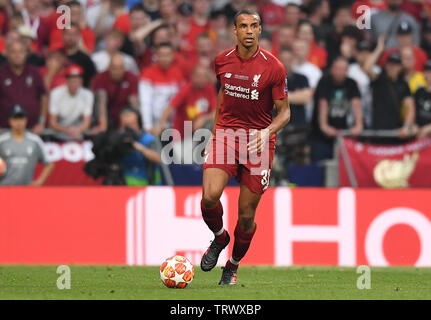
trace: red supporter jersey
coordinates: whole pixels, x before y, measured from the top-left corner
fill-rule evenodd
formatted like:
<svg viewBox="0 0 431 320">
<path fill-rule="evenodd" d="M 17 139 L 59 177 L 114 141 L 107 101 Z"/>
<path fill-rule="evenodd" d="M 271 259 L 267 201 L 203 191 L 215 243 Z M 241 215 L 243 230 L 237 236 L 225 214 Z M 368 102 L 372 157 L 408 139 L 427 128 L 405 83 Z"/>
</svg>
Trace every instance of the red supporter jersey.
<svg viewBox="0 0 431 320">
<path fill-rule="evenodd" d="M 181 133 L 181 137 L 184 138 L 184 121 L 191 121 L 203 115 L 211 113 L 212 111 L 216 109 L 217 97 L 216 89 L 212 83 L 208 83 L 202 88 L 195 88 L 190 81 L 181 88 L 171 101 L 170 105 L 175 108 L 175 114 L 173 127 Z"/>
<path fill-rule="evenodd" d="M 287 75 L 282 63 L 269 52 L 258 47 L 256 53 L 248 59 L 244 59 L 239 56 L 236 47 L 221 53 L 215 59 L 215 72 L 223 90 L 223 98 L 219 110 L 218 122 L 216 128 L 248 129 L 262 129 L 271 125 L 274 101 L 288 97 L 287 80 Z"/>
</svg>

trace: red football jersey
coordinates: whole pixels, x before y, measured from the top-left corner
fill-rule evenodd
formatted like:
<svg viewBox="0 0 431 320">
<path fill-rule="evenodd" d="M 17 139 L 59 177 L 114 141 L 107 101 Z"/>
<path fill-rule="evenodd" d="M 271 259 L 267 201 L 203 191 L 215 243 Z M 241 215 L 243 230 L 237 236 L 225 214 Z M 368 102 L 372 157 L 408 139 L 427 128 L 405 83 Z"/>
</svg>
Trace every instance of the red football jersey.
<svg viewBox="0 0 431 320">
<path fill-rule="evenodd" d="M 248 59 L 243 59 L 239 55 L 235 47 L 218 55 L 215 59 L 215 72 L 223 90 L 223 98 L 219 110 L 219 116 L 216 128 L 246 129 L 247 131 L 251 129 L 262 129 L 267 127 L 271 124 L 274 105 L 273 100 L 286 98 L 288 94 L 287 83 L 287 74 L 281 62 L 269 52 L 258 47 L 256 53 Z"/>
</svg>

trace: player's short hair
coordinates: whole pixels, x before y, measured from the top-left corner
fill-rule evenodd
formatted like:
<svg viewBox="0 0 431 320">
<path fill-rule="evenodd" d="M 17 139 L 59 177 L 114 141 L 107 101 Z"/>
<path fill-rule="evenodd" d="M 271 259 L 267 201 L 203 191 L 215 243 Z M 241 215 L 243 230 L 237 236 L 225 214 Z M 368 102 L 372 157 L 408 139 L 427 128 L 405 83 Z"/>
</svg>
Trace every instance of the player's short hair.
<svg viewBox="0 0 431 320">
<path fill-rule="evenodd" d="M 255 10 L 243 9 L 245 10 L 241 10 L 236 13 L 233 20 L 235 26 L 237 26 L 237 18 L 241 15 L 252 15 L 258 17 L 259 25 L 261 24 L 261 18 L 258 12 L 254 11 Z"/>
</svg>

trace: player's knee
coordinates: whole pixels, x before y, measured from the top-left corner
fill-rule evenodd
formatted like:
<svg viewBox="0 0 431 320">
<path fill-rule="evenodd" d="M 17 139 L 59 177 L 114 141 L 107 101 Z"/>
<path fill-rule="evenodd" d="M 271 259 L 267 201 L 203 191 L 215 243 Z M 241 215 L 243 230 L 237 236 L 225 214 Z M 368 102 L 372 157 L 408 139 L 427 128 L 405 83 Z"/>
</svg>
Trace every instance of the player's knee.
<svg viewBox="0 0 431 320">
<path fill-rule="evenodd" d="M 202 198 L 202 202 L 203 206 L 207 208 L 211 208 L 216 206 L 220 198 L 220 194 L 219 196 L 216 192 L 203 192 Z"/>
</svg>

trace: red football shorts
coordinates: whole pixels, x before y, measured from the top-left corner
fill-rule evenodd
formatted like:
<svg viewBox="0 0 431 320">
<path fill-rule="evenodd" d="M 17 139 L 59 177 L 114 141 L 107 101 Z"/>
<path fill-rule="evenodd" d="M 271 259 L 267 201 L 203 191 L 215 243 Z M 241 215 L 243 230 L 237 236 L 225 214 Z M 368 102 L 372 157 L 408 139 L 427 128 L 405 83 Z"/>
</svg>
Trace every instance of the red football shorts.
<svg viewBox="0 0 431 320">
<path fill-rule="evenodd" d="M 230 179 L 233 175 L 239 183 L 246 185 L 253 193 L 262 194 L 269 186 L 270 173 L 272 165 L 275 149 L 275 136 L 266 143 L 262 152 L 257 154 L 250 154 L 247 150 L 248 136 L 245 134 L 224 133 L 220 134 L 216 132 L 212 140 L 212 147 L 209 152 L 205 157 L 203 166 L 203 170 L 210 168 L 218 168 L 226 172 Z"/>
</svg>

